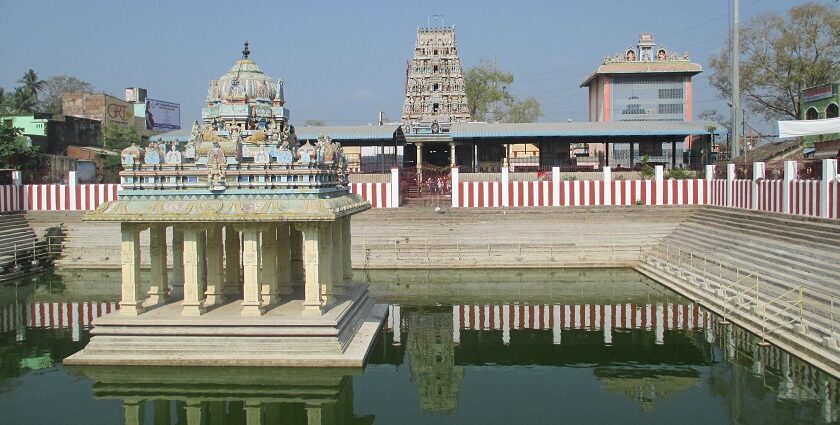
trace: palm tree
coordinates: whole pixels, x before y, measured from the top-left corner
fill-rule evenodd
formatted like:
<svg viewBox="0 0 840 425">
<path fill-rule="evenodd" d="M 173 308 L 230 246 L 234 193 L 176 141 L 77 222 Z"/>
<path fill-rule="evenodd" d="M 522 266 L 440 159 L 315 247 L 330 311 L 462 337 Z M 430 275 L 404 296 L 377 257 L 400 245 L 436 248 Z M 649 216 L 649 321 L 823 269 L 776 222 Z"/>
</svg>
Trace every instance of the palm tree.
<svg viewBox="0 0 840 425">
<path fill-rule="evenodd" d="M 10 106 L 14 113 L 28 113 L 33 112 L 36 102 L 34 97 L 28 88 L 24 87 L 17 87 L 14 92 L 10 100 Z"/>
<path fill-rule="evenodd" d="M 8 108 L 9 97 L 6 93 L 4 89 L 5 88 L 0 87 L 0 113 L 6 113 Z"/>
<path fill-rule="evenodd" d="M 29 69 L 18 82 L 22 84 L 34 97 L 36 104 L 38 99 L 38 91 L 42 91 L 45 85 L 45 81 L 40 80 L 38 76 L 33 69 Z"/>
</svg>

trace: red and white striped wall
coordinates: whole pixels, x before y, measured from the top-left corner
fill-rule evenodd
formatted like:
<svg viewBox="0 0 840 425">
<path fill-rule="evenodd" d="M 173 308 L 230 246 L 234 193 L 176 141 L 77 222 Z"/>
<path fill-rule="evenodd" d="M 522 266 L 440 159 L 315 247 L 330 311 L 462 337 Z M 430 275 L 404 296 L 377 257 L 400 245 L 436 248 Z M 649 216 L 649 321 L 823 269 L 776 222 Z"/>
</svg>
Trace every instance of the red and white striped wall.
<svg viewBox="0 0 840 425">
<path fill-rule="evenodd" d="M 828 182 L 828 217 L 831 218 L 840 219 L 840 181 L 835 181 Z"/>
<path fill-rule="evenodd" d="M 89 210 L 93 210 L 106 201 L 116 200 L 118 193 L 121 188 L 119 184 L 87 184 L 69 185 L 46 184 L 42 185 L 23 185 L 22 210 L 31 211 Z"/>
<path fill-rule="evenodd" d="M 475 207 L 533 207 L 635 205 L 657 205 L 657 184 L 652 180 L 618 181 L 593 181 L 515 181 L 507 183 L 507 191 L 503 186 L 505 182 L 459 182 L 457 196 L 453 201 L 453 206 L 470 208 Z M 706 180 L 666 180 L 662 182 L 662 205 L 704 205 L 706 201 Z"/>
<path fill-rule="evenodd" d="M 820 193 L 819 189 L 820 185 L 820 180 L 797 180 L 789 182 L 790 186 L 789 193 L 790 213 L 799 215 L 816 216 L 820 216 Z"/>
<path fill-rule="evenodd" d="M 36 303 L 24 305 L 18 304 L 11 304 L 0 307 L 0 333 L 13 331 L 21 327 L 45 329 L 70 329 L 73 341 L 80 340 L 81 329 L 89 329 L 94 319 L 119 309 L 119 304 L 115 302 L 64 302 Z"/>
<path fill-rule="evenodd" d="M 749 209 L 751 208 L 752 198 L 752 180 L 739 179 L 731 181 L 732 193 L 732 207 L 738 208 Z"/>
<path fill-rule="evenodd" d="M 727 179 L 713 179 L 708 182 L 709 186 L 709 190 L 708 205 L 721 206 L 726 206 L 727 183 Z"/>
<path fill-rule="evenodd" d="M 17 211 L 21 210 L 21 202 L 20 204 L 21 196 L 20 192 L 21 190 L 21 186 L 15 185 L 0 185 L 0 212 L 4 212 Z"/>
<path fill-rule="evenodd" d="M 783 180 L 762 180 L 757 183 L 758 204 L 756 209 L 762 211 L 783 213 Z"/>
<path fill-rule="evenodd" d="M 392 203 L 393 196 L 392 195 L 391 183 L 350 183 L 350 192 L 360 195 L 364 199 L 370 202 L 373 208 L 393 208 L 398 207 Z"/>
</svg>

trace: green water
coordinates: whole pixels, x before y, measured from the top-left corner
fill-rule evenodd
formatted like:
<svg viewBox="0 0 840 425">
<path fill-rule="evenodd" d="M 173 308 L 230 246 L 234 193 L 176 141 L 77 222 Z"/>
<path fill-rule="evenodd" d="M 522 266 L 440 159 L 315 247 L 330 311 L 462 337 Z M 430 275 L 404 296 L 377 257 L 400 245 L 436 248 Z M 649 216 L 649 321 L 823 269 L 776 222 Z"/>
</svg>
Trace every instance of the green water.
<svg viewBox="0 0 840 425">
<path fill-rule="evenodd" d="M 481 271 L 386 271 L 355 274 L 358 281 L 367 281 L 378 301 L 389 304 L 390 315 L 363 370 L 210 368 L 75 368 L 62 366 L 61 360 L 85 346 L 89 318 L 107 311 L 117 299 L 114 272 L 90 272 L 45 276 L 0 289 L 0 423 L 7 424 L 480 424 L 559 423 L 765 424 L 826 423 L 838 419 L 838 384 L 814 368 L 775 348 L 758 348 L 753 336 L 736 327 L 720 325 L 714 315 L 628 270 L 575 270 L 569 271 L 485 270 Z"/>
</svg>

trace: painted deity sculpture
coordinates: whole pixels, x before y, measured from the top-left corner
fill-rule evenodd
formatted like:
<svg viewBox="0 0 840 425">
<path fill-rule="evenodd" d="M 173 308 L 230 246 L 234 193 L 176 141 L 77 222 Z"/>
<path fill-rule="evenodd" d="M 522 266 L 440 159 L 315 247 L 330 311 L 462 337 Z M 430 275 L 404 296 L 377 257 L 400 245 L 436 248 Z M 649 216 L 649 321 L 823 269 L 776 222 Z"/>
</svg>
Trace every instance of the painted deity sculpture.
<svg viewBox="0 0 840 425">
<path fill-rule="evenodd" d="M 140 162 L 141 151 L 134 142 L 130 146 L 122 150 L 121 155 L 121 161 L 123 165 L 131 165 L 136 164 Z"/>
<path fill-rule="evenodd" d="M 175 141 L 170 144 L 170 150 L 166 153 L 164 162 L 167 164 L 180 164 L 182 161 L 182 154 L 178 151 L 177 146 Z"/>
</svg>

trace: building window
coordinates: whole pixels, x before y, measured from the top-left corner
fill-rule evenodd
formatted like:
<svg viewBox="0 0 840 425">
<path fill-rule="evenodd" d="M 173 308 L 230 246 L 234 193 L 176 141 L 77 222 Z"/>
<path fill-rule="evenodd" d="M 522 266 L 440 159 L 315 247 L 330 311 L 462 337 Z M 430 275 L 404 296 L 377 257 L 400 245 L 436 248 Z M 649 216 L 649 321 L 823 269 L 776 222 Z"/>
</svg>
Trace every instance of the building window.
<svg viewBox="0 0 840 425">
<path fill-rule="evenodd" d="M 433 73 L 438 73 L 438 65 L 434 65 L 433 68 Z"/>
<path fill-rule="evenodd" d="M 679 114 L 683 113 L 683 104 L 658 104 L 658 114 Z"/>
<path fill-rule="evenodd" d="M 671 88 L 669 89 L 658 89 L 658 99 L 683 99 L 683 88 Z"/>
<path fill-rule="evenodd" d="M 434 85 L 433 83 L 433 91 L 438 91 L 439 89 L 439 84 L 435 83 Z"/>
<path fill-rule="evenodd" d="M 807 110 L 806 115 L 806 120 L 813 120 L 818 119 L 818 114 L 816 109 L 812 107 Z"/>
<path fill-rule="evenodd" d="M 838 105 L 833 103 L 826 108 L 826 118 L 837 118 L 838 116 Z"/>
<path fill-rule="evenodd" d="M 439 110 L 439 105 L 438 103 L 434 103 L 433 106 L 433 113 L 437 113 Z"/>
</svg>

